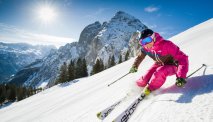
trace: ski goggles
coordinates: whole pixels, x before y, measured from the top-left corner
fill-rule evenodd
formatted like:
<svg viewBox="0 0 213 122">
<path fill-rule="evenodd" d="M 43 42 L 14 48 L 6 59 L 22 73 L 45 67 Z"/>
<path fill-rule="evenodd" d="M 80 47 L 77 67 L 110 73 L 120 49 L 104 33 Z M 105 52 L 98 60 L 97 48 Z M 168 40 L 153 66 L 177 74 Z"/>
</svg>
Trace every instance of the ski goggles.
<svg viewBox="0 0 213 122">
<path fill-rule="evenodd" d="M 142 45 L 143 46 L 148 44 L 152 42 L 154 37 L 153 38 L 154 35 L 150 36 L 149 36 L 143 39 L 140 39 L 139 41 L 140 45 Z"/>
</svg>

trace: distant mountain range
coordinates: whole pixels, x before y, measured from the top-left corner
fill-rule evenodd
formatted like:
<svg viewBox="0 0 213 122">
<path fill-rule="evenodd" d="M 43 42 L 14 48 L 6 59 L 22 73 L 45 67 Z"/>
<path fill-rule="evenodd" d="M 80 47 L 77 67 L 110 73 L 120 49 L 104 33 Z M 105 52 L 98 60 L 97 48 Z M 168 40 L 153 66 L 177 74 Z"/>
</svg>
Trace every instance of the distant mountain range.
<svg viewBox="0 0 213 122">
<path fill-rule="evenodd" d="M 52 86 L 57 77 L 59 73 L 60 66 L 65 62 L 76 59 L 81 58 L 85 58 L 87 62 L 89 71 L 90 72 L 96 60 L 97 59 L 101 59 L 104 61 L 104 65 L 107 66 L 108 64 L 109 57 L 114 56 L 117 63 L 121 54 L 123 60 L 128 50 L 133 56 L 137 47 L 137 42 L 136 45 L 132 42 L 130 40 L 132 33 L 138 30 L 142 31 L 147 27 L 134 17 L 124 12 L 119 11 L 107 22 L 101 23 L 97 21 L 89 25 L 84 28 L 80 35 L 79 41 L 71 43 L 61 47 L 56 51 L 51 52 L 48 56 L 45 57 L 40 61 L 35 62 L 33 65 L 26 67 L 14 76 L 13 82 L 18 82 L 26 86 L 34 86 L 39 87 Z"/>
<path fill-rule="evenodd" d="M 0 42 L 0 83 L 5 82 L 6 82 L 10 79 L 11 75 L 13 75 L 26 66 L 38 60 L 39 59 L 41 59 L 49 54 L 50 50 L 54 50 L 57 49 L 53 46 L 42 46 L 40 45 L 34 46 L 24 43 L 4 43 Z"/>
</svg>

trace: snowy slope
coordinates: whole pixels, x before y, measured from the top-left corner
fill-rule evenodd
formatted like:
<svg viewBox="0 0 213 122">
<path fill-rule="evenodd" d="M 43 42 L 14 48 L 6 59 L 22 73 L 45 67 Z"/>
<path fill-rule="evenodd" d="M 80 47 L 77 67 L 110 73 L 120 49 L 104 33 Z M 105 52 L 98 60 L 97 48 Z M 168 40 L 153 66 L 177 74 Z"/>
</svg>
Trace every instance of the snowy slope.
<svg viewBox="0 0 213 122">
<path fill-rule="evenodd" d="M 128 72 L 134 60 L 134 58 L 126 62 L 104 71 L 91 77 L 79 79 L 77 83 L 69 83 L 55 86 L 20 102 L 15 103 L 10 106 L 0 109 L 0 121 L 3 122 L 45 122 L 49 121 L 54 122 L 102 122 L 96 117 L 96 113 L 110 105 L 126 94 L 126 92 L 131 90 L 133 94 L 130 98 L 115 109 L 103 122 L 111 122 L 134 98 L 135 94 L 139 93 L 139 89 L 135 85 L 135 80 L 141 76 L 151 65 L 153 62 L 150 58 L 146 58 L 141 64 L 137 73 L 128 75 L 113 85 L 109 87 L 107 85 L 126 73 Z M 164 85 L 158 90 L 141 102 L 129 121 L 132 122 L 154 122 L 158 121 L 163 122 L 198 122 L 202 121 L 209 122 L 213 122 L 213 62 L 212 64 L 213 56 L 211 53 L 213 52 L 212 44 L 213 46 L 213 18 L 190 29 L 172 38 L 171 38 L 185 53 L 189 55 L 190 65 L 189 74 L 198 68 L 204 63 L 208 65 L 188 79 L 188 82 L 185 88 L 178 88 L 174 86 L 175 76 L 169 77 Z"/>
</svg>

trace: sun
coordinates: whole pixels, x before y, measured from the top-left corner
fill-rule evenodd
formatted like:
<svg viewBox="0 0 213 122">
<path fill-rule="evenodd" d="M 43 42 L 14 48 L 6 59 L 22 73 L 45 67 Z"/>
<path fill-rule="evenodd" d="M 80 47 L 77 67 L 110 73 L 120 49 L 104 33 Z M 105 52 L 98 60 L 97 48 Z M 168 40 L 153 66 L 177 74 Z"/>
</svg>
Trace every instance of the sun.
<svg viewBox="0 0 213 122">
<path fill-rule="evenodd" d="M 38 12 L 39 18 L 43 23 L 48 24 L 49 24 L 54 21 L 56 16 L 56 12 L 55 12 L 54 8 L 53 8 L 49 6 L 43 6 L 39 8 Z"/>
</svg>

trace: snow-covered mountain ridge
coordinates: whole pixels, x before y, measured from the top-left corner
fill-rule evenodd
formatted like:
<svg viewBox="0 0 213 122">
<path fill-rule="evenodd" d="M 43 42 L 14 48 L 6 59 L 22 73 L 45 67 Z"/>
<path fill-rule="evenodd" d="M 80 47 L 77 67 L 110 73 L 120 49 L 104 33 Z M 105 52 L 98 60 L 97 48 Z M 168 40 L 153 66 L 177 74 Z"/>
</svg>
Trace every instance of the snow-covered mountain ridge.
<svg viewBox="0 0 213 122">
<path fill-rule="evenodd" d="M 55 47 L 51 46 L 45 46 L 39 45 L 33 46 L 28 44 L 22 43 L 4 43 L 0 42 L 0 78 L 0 82 L 6 82 L 9 77 L 13 74 L 14 74 L 19 70 L 33 62 L 37 60 L 37 59 L 41 59 L 49 54 L 50 50 L 52 49 L 56 49 Z"/>
<path fill-rule="evenodd" d="M 42 65 L 39 71 L 30 76 L 25 82 L 25 85 L 29 86 L 29 85 L 33 86 L 42 87 L 47 86 L 45 85 L 51 86 L 53 85 L 59 73 L 60 66 L 65 62 L 76 59 L 81 58 L 85 58 L 87 62 L 89 71 L 97 59 L 102 59 L 107 67 L 109 59 L 113 54 L 117 63 L 121 54 L 124 57 L 129 47 L 129 40 L 133 32 L 137 30 L 141 30 L 141 31 L 147 27 L 134 17 L 124 12 L 118 11 L 112 18 L 109 22 L 105 22 L 102 24 L 98 21 L 85 27 L 81 33 L 80 37 L 78 42 L 71 43 L 64 46 L 60 47 L 58 51 L 52 53 L 43 59 Z"/>
</svg>

